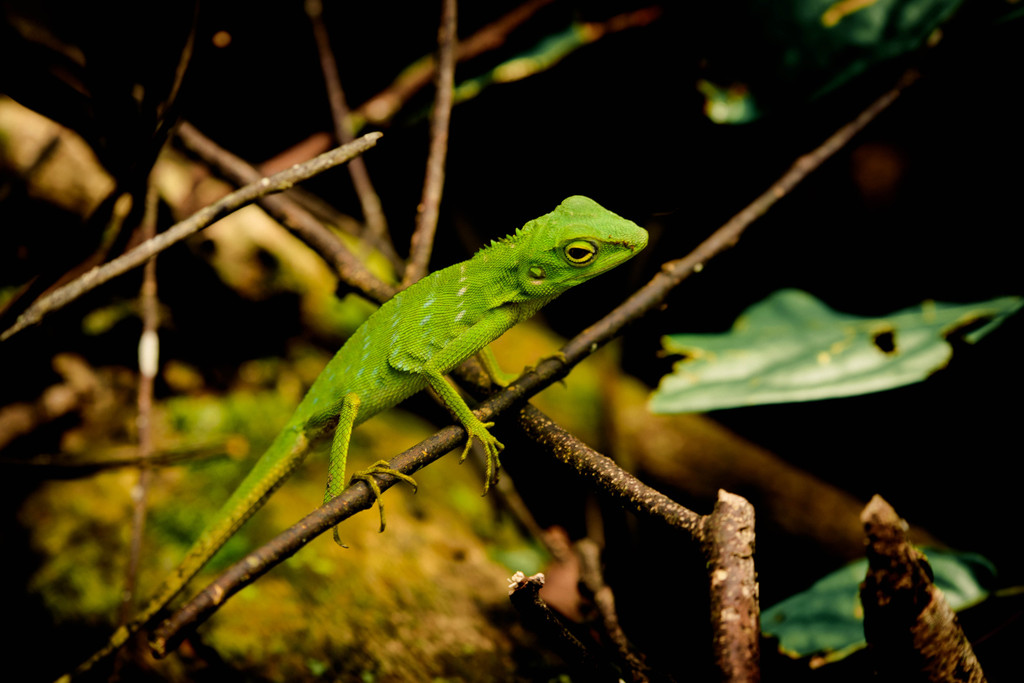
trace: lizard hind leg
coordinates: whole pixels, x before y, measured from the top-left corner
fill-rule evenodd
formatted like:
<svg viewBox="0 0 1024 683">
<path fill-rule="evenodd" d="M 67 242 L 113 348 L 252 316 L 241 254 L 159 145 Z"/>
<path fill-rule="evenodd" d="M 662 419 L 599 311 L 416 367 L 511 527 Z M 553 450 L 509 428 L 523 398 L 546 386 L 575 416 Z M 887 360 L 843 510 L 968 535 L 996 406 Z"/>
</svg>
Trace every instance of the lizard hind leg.
<svg viewBox="0 0 1024 683">
<path fill-rule="evenodd" d="M 354 393 L 349 393 L 344 397 L 338 415 L 338 420 L 330 452 L 327 482 L 324 498 L 324 505 L 337 496 L 344 490 L 347 455 L 350 444 L 352 431 L 358 412 L 361 401 L 358 395 Z M 336 543 L 343 548 L 348 548 L 341 541 L 338 533 L 337 524 L 333 528 L 333 537 Z"/>
<path fill-rule="evenodd" d="M 361 404 L 358 394 L 350 393 L 345 396 L 342 402 L 330 454 L 327 486 L 324 498 L 325 504 L 342 493 L 345 487 L 345 475 L 352 430 Z M 388 462 L 381 460 L 370 467 L 353 474 L 350 482 L 358 480 L 364 481 L 369 486 L 375 497 L 379 508 L 381 525 L 380 532 L 385 530 L 385 519 L 380 487 L 372 475 L 377 474 L 387 474 L 407 482 L 416 490 L 417 486 L 412 477 L 390 467 Z M 333 530 L 333 538 L 340 547 L 347 547 L 340 540 L 338 529 L 336 524 Z"/>
</svg>

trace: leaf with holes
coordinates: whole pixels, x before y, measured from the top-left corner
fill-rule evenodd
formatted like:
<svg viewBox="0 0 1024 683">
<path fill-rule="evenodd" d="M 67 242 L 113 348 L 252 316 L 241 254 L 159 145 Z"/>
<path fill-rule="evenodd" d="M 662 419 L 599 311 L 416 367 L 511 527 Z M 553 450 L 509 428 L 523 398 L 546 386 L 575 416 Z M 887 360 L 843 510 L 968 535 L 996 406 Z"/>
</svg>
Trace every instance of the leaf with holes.
<svg viewBox="0 0 1024 683">
<path fill-rule="evenodd" d="M 948 364 L 953 351 L 948 338 L 955 336 L 973 344 L 1024 305 L 1022 297 L 1004 297 L 974 304 L 952 304 L 929 301 L 882 318 L 865 318 L 836 312 L 806 292 L 785 288 L 752 306 L 737 319 L 730 332 L 723 334 L 681 334 L 665 336 L 662 341 L 666 353 L 684 356 L 660 382 L 649 403 L 654 413 L 698 412 L 752 405 L 816 400 L 877 392 L 921 381 Z"/>
</svg>

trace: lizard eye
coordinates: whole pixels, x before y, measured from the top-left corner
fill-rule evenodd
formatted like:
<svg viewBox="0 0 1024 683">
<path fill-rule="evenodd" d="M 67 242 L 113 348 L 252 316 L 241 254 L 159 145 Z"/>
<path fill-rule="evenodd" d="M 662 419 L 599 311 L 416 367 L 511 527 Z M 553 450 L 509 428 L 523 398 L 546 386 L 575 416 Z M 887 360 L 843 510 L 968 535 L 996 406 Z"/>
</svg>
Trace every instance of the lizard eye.
<svg viewBox="0 0 1024 683">
<path fill-rule="evenodd" d="M 592 261 L 596 255 L 597 249 L 595 245 L 590 242 L 581 240 L 577 240 L 572 242 L 565 246 L 564 253 L 569 262 L 573 265 L 580 266 L 585 265 Z"/>
</svg>

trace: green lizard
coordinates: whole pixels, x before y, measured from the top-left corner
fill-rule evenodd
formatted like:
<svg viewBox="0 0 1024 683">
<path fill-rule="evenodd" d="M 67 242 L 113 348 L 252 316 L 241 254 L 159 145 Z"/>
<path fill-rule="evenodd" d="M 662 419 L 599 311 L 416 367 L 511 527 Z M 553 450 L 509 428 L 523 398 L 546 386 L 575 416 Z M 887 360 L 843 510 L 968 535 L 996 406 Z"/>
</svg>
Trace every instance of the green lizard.
<svg viewBox="0 0 1024 683">
<path fill-rule="evenodd" d="M 157 615 L 302 461 L 312 444 L 333 434 L 325 503 L 341 493 L 344 487 L 347 456 L 352 428 L 429 386 L 438 394 L 469 435 L 459 461 L 465 459 L 474 437 L 483 443 L 487 460 L 484 493 L 497 476 L 501 443 L 487 430 L 494 424 L 481 422 L 444 376 L 469 357 L 479 353 L 486 369 L 501 385 L 506 383 L 486 345 L 568 289 L 625 262 L 646 246 L 648 232 L 585 197 L 573 196 L 562 202 L 554 211 L 527 223 L 513 235 L 491 243 L 469 259 L 431 274 L 388 300 L 356 330 L 319 375 L 283 430 L 250 471 L 146 607 L 129 623 L 118 628 L 106 646 L 75 670 L 80 673 L 113 652 Z M 388 473 L 415 485 L 411 477 L 391 469 L 384 460 L 352 476 L 369 484 L 377 496 L 384 529 L 383 507 L 372 474 Z"/>
</svg>

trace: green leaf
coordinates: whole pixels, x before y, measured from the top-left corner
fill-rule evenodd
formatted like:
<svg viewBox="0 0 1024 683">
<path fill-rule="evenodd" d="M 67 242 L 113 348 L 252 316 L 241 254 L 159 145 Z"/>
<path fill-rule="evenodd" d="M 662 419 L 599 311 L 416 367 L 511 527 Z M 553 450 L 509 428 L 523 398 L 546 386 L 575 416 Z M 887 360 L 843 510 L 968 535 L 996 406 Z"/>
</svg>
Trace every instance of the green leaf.
<svg viewBox="0 0 1024 683">
<path fill-rule="evenodd" d="M 731 331 L 724 334 L 680 334 L 663 337 L 665 352 L 684 356 L 661 381 L 648 406 L 655 413 L 699 412 L 751 405 L 816 400 L 877 392 L 921 381 L 946 365 L 953 354 L 947 338 L 958 332 L 967 343 L 974 343 L 1024 305 L 1022 297 L 1004 297 L 973 304 L 951 304 L 928 301 L 883 318 L 864 318 L 835 312 L 806 292 L 787 288 L 752 306 L 736 320 Z"/>
<path fill-rule="evenodd" d="M 822 578 L 805 591 L 792 596 L 762 611 L 761 627 L 764 634 L 778 638 L 780 651 L 794 657 L 800 657 L 821 652 L 835 652 L 864 643 L 863 612 L 859 597 L 859 586 L 866 574 L 867 559 L 856 561 Z"/>
<path fill-rule="evenodd" d="M 860 559 L 824 577 L 807 590 L 792 596 L 762 611 L 761 626 L 764 634 L 779 638 L 779 650 L 795 658 L 823 652 L 847 653 L 864 646 L 863 615 L 858 589 L 866 574 L 868 560 Z M 932 568 L 935 585 L 942 590 L 953 610 L 959 610 L 979 602 L 986 597 L 996 569 L 981 555 L 933 549 L 923 549 Z"/>
</svg>

